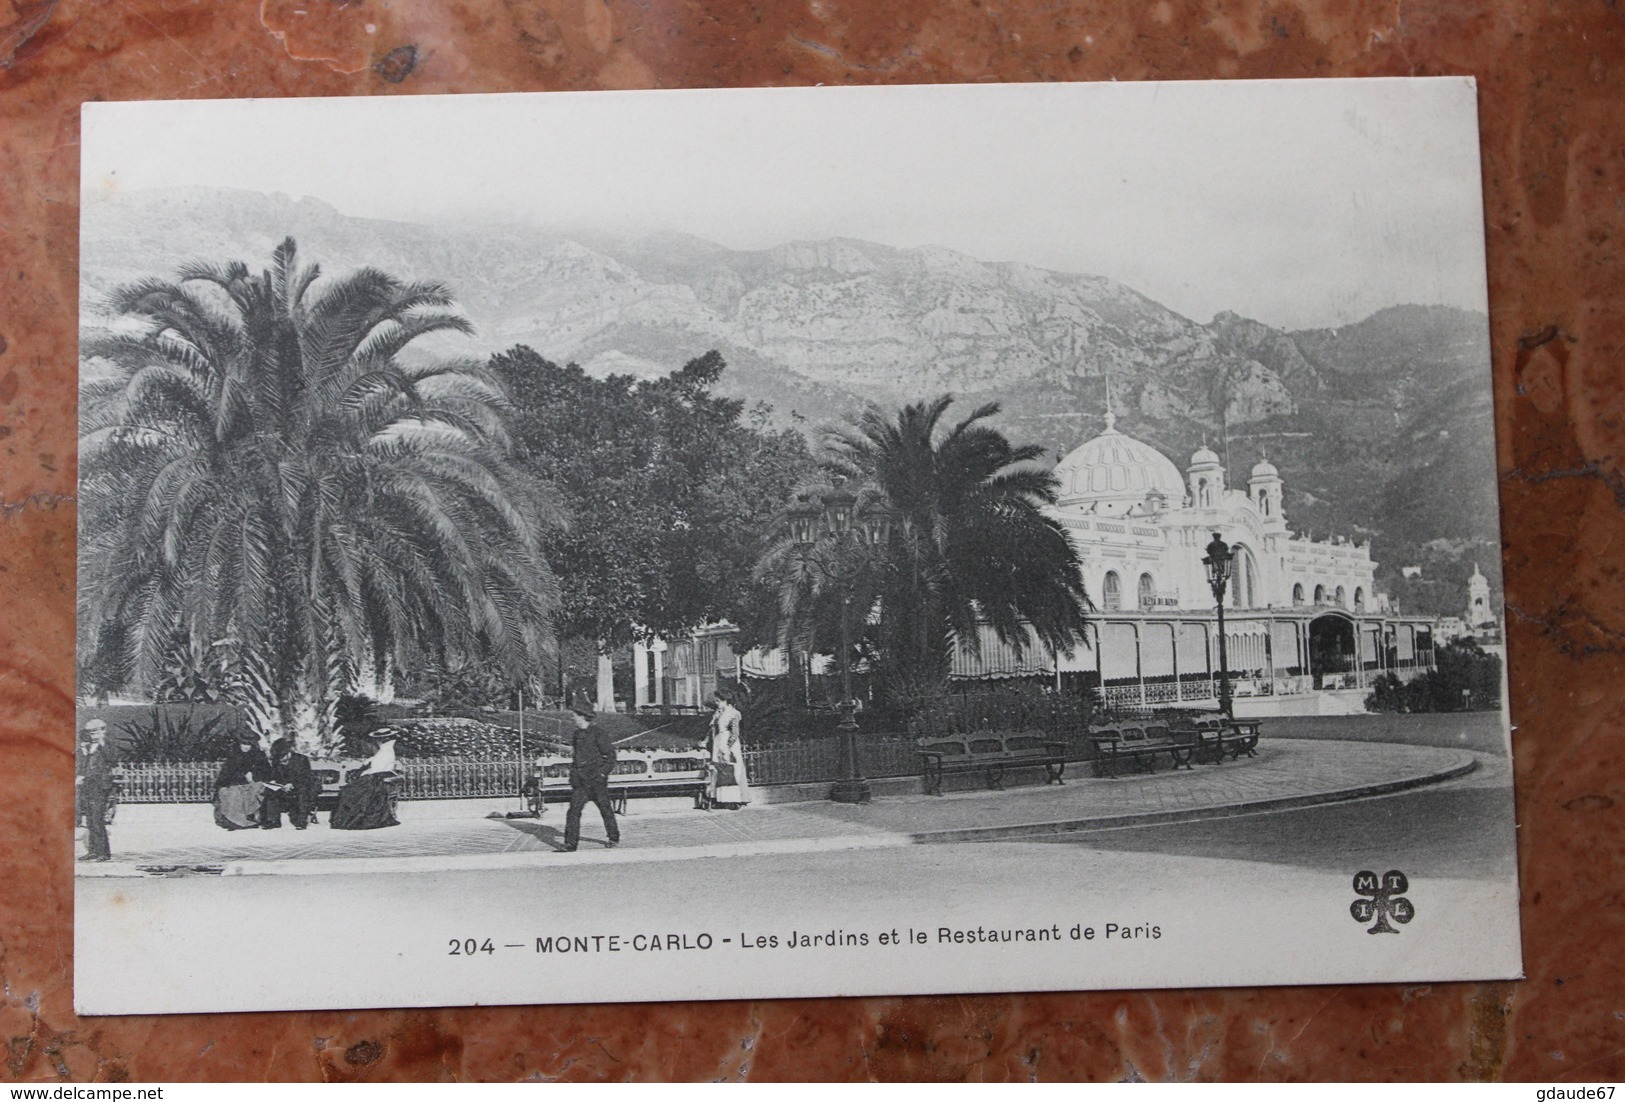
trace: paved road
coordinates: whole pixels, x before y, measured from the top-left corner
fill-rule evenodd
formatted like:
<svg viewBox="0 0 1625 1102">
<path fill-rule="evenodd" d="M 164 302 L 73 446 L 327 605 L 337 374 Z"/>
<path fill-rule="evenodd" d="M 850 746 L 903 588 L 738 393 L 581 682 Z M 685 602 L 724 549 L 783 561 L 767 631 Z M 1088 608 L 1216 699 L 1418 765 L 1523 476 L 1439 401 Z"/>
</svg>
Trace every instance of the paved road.
<svg viewBox="0 0 1625 1102">
<path fill-rule="evenodd" d="M 1453 782 L 1389 796 L 1297 811 L 999 841 L 621 864 L 548 861 L 498 870 L 87 880 L 78 882 L 78 967 L 101 982 L 92 1010 L 209 1009 L 696 997 L 930 989 L 1005 989 L 1009 986 L 1141 986 L 1160 973 L 1176 983 L 1335 982 L 1364 978 L 1417 979 L 1480 974 L 1474 948 L 1487 938 L 1504 947 L 1494 967 L 1509 975 L 1505 946 L 1516 946 L 1515 905 L 1495 882 L 1511 869 L 1511 830 L 1503 758 Z M 1068 944 L 1065 970 L 1023 965 L 1012 982 L 1000 950 L 979 955 L 938 944 L 938 929 L 1008 924 L 1116 923 L 1165 926 L 1161 942 Z M 293 916 L 310 927 L 334 931 L 350 972 L 322 967 L 290 977 L 276 973 L 202 991 L 187 975 L 229 973 L 239 944 L 269 939 Z M 1402 961 L 1348 920 L 1349 877 L 1362 868 L 1406 871 L 1425 921 L 1406 929 Z M 713 953 L 629 954 L 599 977 L 600 957 L 540 957 L 531 947 L 541 934 L 693 935 L 703 931 L 718 940 Z M 909 929 L 929 931 L 934 952 L 815 950 L 793 955 L 737 951 L 743 938 Z M 1226 952 L 1213 956 L 1189 953 L 1215 923 L 1227 930 Z M 449 943 L 469 938 L 499 946 L 491 955 L 447 956 Z M 845 963 L 844 979 L 819 972 L 821 961 Z M 885 970 L 913 958 L 912 974 Z"/>
<path fill-rule="evenodd" d="M 1482 758 L 1479 770 L 1465 778 L 1390 796 L 1270 814 L 1050 837 L 1046 842 L 1126 855 L 1133 853 L 1247 861 L 1331 872 L 1351 871 L 1374 863 L 1404 870 L 1408 875 L 1484 879 L 1510 877 L 1515 869 L 1515 834 L 1505 758 Z"/>
</svg>

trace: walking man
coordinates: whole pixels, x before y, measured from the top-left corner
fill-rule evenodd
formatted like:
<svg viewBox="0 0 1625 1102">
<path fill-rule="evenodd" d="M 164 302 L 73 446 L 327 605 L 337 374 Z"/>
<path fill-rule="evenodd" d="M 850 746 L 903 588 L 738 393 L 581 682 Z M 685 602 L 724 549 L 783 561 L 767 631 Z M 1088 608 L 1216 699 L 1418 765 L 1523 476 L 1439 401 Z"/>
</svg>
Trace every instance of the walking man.
<svg viewBox="0 0 1625 1102">
<path fill-rule="evenodd" d="M 578 846 L 582 813 L 588 801 L 596 805 L 602 817 L 607 837 L 607 846 L 612 848 L 619 843 L 619 830 L 612 807 L 608 781 L 615 762 L 616 750 L 606 731 L 595 723 L 593 713 L 573 708 L 575 727 L 572 743 L 571 798 L 566 820 L 564 852 L 574 852 Z"/>
<path fill-rule="evenodd" d="M 87 830 L 87 853 L 80 857 L 81 861 L 106 862 L 112 860 L 106 819 L 109 801 L 114 789 L 114 763 L 106 744 L 107 724 L 99 718 L 92 718 L 82 728 L 76 780 L 77 802 Z"/>
</svg>

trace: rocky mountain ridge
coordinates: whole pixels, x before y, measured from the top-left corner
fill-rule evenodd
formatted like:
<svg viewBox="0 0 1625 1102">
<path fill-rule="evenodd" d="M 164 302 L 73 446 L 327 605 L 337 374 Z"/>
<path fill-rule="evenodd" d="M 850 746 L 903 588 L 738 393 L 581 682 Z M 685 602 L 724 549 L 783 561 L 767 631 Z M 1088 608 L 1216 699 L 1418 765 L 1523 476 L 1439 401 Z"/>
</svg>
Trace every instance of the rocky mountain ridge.
<svg viewBox="0 0 1625 1102">
<path fill-rule="evenodd" d="M 839 237 L 739 252 L 680 233 L 634 236 L 511 225 L 419 224 L 352 218 L 317 200 L 202 188 L 85 196 L 81 301 L 89 323 L 107 290 L 198 257 L 263 265 L 280 239 L 293 235 L 304 257 L 335 273 L 368 264 L 402 277 L 447 283 L 478 329 L 473 341 L 447 338 L 429 351 L 469 355 L 527 344 L 553 361 L 577 361 L 594 373 L 658 374 L 716 347 L 730 363 L 724 389 L 818 425 L 872 402 L 890 406 L 947 391 L 972 403 L 1000 400 L 1005 430 L 1061 454 L 1098 431 L 1109 384 L 1121 429 L 1153 443 L 1180 463 L 1201 442 L 1224 443 L 1237 481 L 1264 448 L 1287 479 L 1287 513 L 1296 528 L 1376 538 L 1376 556 L 1391 568 L 1443 555 L 1436 568 L 1451 573 L 1469 553 L 1493 560 L 1496 535 L 1485 318 L 1445 307 L 1397 306 L 1340 329 L 1286 332 L 1227 311 L 1204 325 L 1107 278 L 976 259 L 941 247 L 899 248 Z"/>
</svg>

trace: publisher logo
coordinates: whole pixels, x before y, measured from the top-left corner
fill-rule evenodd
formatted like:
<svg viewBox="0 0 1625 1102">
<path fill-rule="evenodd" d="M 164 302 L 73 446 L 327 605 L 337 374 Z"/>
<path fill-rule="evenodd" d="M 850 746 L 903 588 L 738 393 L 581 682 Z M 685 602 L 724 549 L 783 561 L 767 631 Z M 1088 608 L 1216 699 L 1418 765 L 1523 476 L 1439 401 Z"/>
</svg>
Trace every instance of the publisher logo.
<svg viewBox="0 0 1625 1102">
<path fill-rule="evenodd" d="M 1352 901 L 1349 912 L 1358 923 L 1375 923 L 1367 930 L 1367 934 L 1400 933 L 1389 921 L 1403 925 L 1410 922 L 1415 914 L 1415 906 L 1403 895 L 1408 889 L 1408 878 L 1399 870 L 1391 870 L 1380 877 L 1372 871 L 1361 871 L 1353 877 L 1353 890 L 1363 897 Z"/>
</svg>

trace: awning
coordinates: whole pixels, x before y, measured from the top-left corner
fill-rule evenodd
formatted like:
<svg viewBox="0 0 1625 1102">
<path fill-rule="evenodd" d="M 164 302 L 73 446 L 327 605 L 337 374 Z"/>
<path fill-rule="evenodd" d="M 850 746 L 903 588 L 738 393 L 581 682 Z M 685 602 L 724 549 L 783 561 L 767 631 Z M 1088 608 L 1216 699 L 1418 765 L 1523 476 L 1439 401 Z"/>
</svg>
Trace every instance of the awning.
<svg viewBox="0 0 1625 1102">
<path fill-rule="evenodd" d="M 1019 657 L 1013 646 L 1000 640 L 991 627 L 984 625 L 978 628 L 979 656 L 956 638 L 951 661 L 950 677 L 971 679 L 1039 676 L 1052 675 L 1056 667 L 1052 652 L 1028 633 L 1028 641 Z"/>
</svg>

